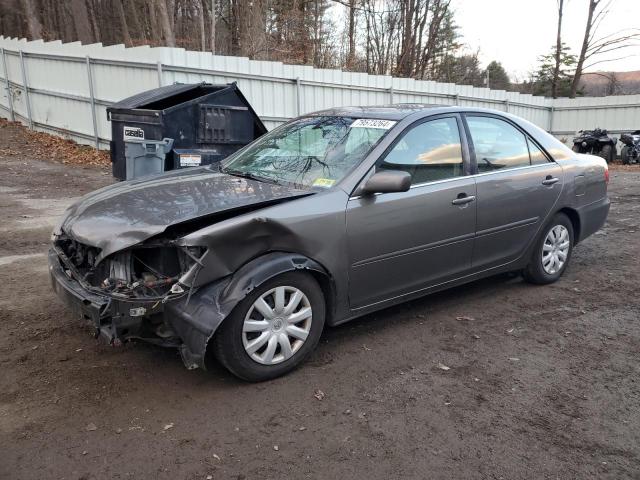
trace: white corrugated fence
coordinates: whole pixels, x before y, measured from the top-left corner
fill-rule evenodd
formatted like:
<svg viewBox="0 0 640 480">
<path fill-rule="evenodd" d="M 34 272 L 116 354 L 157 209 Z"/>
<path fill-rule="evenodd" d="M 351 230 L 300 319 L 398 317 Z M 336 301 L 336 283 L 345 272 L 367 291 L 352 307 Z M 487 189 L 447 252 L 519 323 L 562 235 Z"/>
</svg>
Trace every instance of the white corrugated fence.
<svg viewBox="0 0 640 480">
<path fill-rule="evenodd" d="M 323 69 L 236 57 L 217 56 L 204 52 L 187 51 L 182 48 L 105 46 L 94 44 L 30 41 L 0 37 L 0 116 L 21 121 L 33 128 L 65 136 L 82 143 L 91 143 L 106 149 L 111 133 L 105 110 L 109 105 L 134 94 L 163 85 L 194 82 L 227 83 L 235 81 L 268 128 L 305 113 L 337 106 L 400 103 L 444 104 L 492 108 L 507 111 L 529 120 L 557 136 L 570 138 L 577 130 L 598 127 L 609 129 L 612 133 L 640 129 L 640 95 L 555 99 L 469 86 Z"/>
</svg>

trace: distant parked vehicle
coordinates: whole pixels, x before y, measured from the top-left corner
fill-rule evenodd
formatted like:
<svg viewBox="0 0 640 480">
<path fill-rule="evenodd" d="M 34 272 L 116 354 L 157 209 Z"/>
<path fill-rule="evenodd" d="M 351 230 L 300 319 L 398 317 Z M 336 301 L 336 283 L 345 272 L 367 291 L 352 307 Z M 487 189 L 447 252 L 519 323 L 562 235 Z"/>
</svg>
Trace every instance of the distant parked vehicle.
<svg viewBox="0 0 640 480">
<path fill-rule="evenodd" d="M 584 153 L 596 155 L 602 157 L 607 163 L 611 163 L 615 158 L 615 145 L 618 140 L 614 137 L 610 137 L 605 129 L 597 128 L 593 130 L 580 130 L 578 136 L 574 137 L 573 142 L 573 151 L 579 153 Z"/>
<path fill-rule="evenodd" d="M 637 130 L 631 133 L 625 133 L 621 135 L 620 140 L 624 145 L 621 150 L 621 157 L 623 164 L 640 163 L 640 130 Z"/>
</svg>

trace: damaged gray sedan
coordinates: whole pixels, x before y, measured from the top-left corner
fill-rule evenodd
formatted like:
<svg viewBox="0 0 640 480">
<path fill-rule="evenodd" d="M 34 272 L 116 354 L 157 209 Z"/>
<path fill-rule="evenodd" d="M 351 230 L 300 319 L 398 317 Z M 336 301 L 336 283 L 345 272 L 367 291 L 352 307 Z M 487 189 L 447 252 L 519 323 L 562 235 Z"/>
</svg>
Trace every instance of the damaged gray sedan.
<svg viewBox="0 0 640 480">
<path fill-rule="evenodd" d="M 116 345 L 133 338 L 179 349 L 187 368 L 204 368 L 208 351 L 235 375 L 257 382 L 284 374 L 304 360 L 316 346 L 325 325 L 334 325 L 406 300 L 505 271 L 521 271 L 527 280 L 540 284 L 556 281 L 566 269 L 574 246 L 603 226 L 609 209 L 607 164 L 598 157 L 576 154 L 539 128 L 514 116 L 489 110 L 404 105 L 335 109 L 308 115 L 283 125 L 234 154 L 220 166 L 180 170 L 148 178 L 119 183 L 91 193 L 70 207 L 54 232 L 49 261 L 52 284 L 59 297 L 95 327 L 96 334 Z"/>
</svg>

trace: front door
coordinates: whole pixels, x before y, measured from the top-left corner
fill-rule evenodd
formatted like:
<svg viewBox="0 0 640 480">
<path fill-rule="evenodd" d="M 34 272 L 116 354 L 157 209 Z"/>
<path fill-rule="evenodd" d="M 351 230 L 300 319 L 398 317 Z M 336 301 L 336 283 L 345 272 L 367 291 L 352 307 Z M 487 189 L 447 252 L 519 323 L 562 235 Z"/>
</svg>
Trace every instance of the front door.
<svg viewBox="0 0 640 480">
<path fill-rule="evenodd" d="M 352 308 L 360 308 L 414 292 L 458 276 L 471 267 L 476 215 L 476 188 L 474 178 L 468 175 L 469 169 L 467 150 L 460 137 L 461 120 L 454 115 L 435 118 L 410 126 L 381 158 L 375 168 L 379 170 L 402 170 L 412 174 L 412 185 L 409 191 L 357 197 L 349 199 L 346 215 L 350 265 L 349 272 L 350 303 Z"/>
<path fill-rule="evenodd" d="M 512 262 L 522 255 L 552 210 L 560 194 L 563 183 L 562 168 L 548 158 L 530 137 L 505 119 L 487 115 L 468 114 L 466 118 L 477 165 L 477 228 L 473 259 L 474 270 L 483 270 Z"/>
</svg>

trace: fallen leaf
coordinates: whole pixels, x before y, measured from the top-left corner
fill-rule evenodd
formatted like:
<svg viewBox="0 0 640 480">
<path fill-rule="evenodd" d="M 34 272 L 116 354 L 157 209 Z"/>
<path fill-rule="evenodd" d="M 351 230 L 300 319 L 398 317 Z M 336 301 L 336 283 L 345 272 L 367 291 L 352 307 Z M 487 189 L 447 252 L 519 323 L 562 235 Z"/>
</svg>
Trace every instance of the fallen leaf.
<svg viewBox="0 0 640 480">
<path fill-rule="evenodd" d="M 476 320 L 472 317 L 470 316 L 460 316 L 456 317 L 456 320 L 461 321 L 472 321 Z"/>
<path fill-rule="evenodd" d="M 314 397 L 320 401 L 324 399 L 325 395 L 325 393 L 321 390 L 316 390 L 314 394 Z"/>
<path fill-rule="evenodd" d="M 93 431 L 97 430 L 97 426 L 93 423 L 89 423 L 86 427 L 86 430 L 89 431 Z"/>
<path fill-rule="evenodd" d="M 442 370 L 445 371 L 451 370 L 449 369 L 451 368 L 441 363 L 438 363 L 437 367 Z"/>
<path fill-rule="evenodd" d="M 166 431 L 174 427 L 174 424 L 173 423 L 169 423 L 169 424 L 164 425 L 163 430 Z"/>
</svg>

